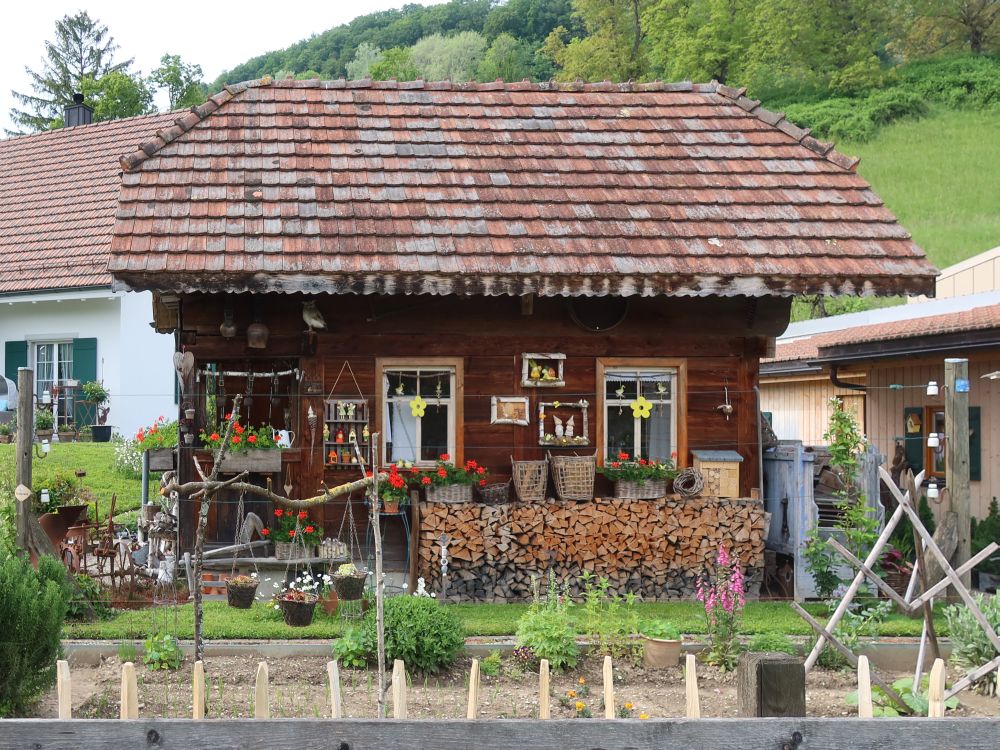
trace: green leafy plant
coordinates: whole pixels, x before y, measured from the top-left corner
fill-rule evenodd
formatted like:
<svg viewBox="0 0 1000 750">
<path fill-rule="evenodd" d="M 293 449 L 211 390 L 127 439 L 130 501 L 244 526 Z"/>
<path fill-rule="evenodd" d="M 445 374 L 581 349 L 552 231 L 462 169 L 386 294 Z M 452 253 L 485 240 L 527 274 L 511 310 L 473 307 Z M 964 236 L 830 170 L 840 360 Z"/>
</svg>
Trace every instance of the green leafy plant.
<svg viewBox="0 0 1000 750">
<path fill-rule="evenodd" d="M 970 671 L 990 661 L 999 654 L 967 607 L 960 604 L 947 607 L 944 612 L 952 645 L 951 663 Z M 981 594 L 977 594 L 974 599 L 994 631 L 1000 631 L 1000 600 L 996 597 L 985 597 Z M 988 694 L 994 690 L 996 671 L 994 670 L 973 684 L 973 689 L 977 692 Z"/>
<path fill-rule="evenodd" d="M 171 670 L 178 669 L 183 662 L 184 658 L 178 639 L 173 635 L 160 631 L 149 637 L 144 641 L 144 663 L 152 669 L 157 670 Z"/>
<path fill-rule="evenodd" d="M 565 585 L 561 592 L 555 582 L 554 576 L 550 571 L 548 591 L 545 597 L 540 596 L 538 581 L 534 582 L 535 589 L 533 602 L 518 622 L 516 633 L 516 642 L 518 647 L 528 647 L 535 658 L 548 660 L 551 668 L 557 670 L 575 666 L 578 658 L 579 651 L 571 621 L 570 611 L 571 605 Z"/>
<path fill-rule="evenodd" d="M 795 644 L 788 636 L 777 633 L 758 633 L 751 637 L 748 643 L 747 650 L 753 652 L 765 652 L 784 653 L 792 655 L 799 655 L 799 649 Z"/>
<path fill-rule="evenodd" d="M 597 577 L 585 570 L 580 579 L 583 591 L 583 618 L 584 631 L 591 641 L 593 650 L 597 653 L 610 655 L 615 658 L 630 658 L 637 661 L 641 653 L 641 646 L 634 637 L 638 630 L 639 623 L 635 609 L 636 595 L 630 592 L 623 597 L 610 593 L 610 580 L 606 577 Z"/>
<path fill-rule="evenodd" d="M 105 388 L 101 382 L 95 380 L 86 382 L 82 384 L 81 389 L 86 400 L 96 406 L 101 406 L 109 400 L 110 396 L 109 391 Z"/>
<path fill-rule="evenodd" d="M 879 628 L 891 611 L 892 603 L 888 600 L 855 599 L 834 632 L 840 642 L 853 652 L 857 652 L 862 643 L 862 638 L 875 638 L 879 633 Z M 834 670 L 843 670 L 851 667 L 846 659 L 829 644 L 821 653 L 817 663 L 824 668 Z M 825 603 L 831 612 L 840 603 L 834 599 Z"/>
<path fill-rule="evenodd" d="M 640 625 L 639 632 L 645 637 L 663 640 L 680 640 L 682 636 L 680 630 L 673 623 L 663 620 L 645 620 Z"/>
<path fill-rule="evenodd" d="M 436 462 L 435 468 L 423 472 L 411 470 L 414 481 L 422 486 L 447 486 L 461 484 L 477 484 L 485 487 L 489 473 L 486 467 L 471 459 L 465 462 L 464 467 L 460 467 L 451 462 L 450 454 L 441 454 Z"/>
<path fill-rule="evenodd" d="M 338 660 L 341 665 L 352 668 L 365 668 L 369 656 L 363 631 L 360 627 L 348 627 L 339 638 L 333 642 L 332 651 L 334 658 Z"/>
<path fill-rule="evenodd" d="M 76 573 L 75 578 L 79 594 L 70 587 L 67 614 L 67 620 L 82 620 L 87 619 L 91 610 L 100 618 L 108 617 L 111 613 L 110 597 L 98 580 L 84 573 Z"/>
<path fill-rule="evenodd" d="M 489 655 L 480 662 L 480 670 L 483 675 L 494 677 L 500 674 L 502 665 L 501 654 L 500 650 L 492 650 Z"/>
<path fill-rule="evenodd" d="M 12 425 L 5 422 L 0 424 L 0 436 L 8 437 L 12 435 L 14 431 Z"/>
<path fill-rule="evenodd" d="M 616 459 L 610 461 L 600 470 L 610 481 L 628 481 L 642 483 L 648 480 L 660 480 L 673 479 L 678 474 L 673 462 L 669 459 L 661 461 L 629 456 L 628 452 L 620 452 Z"/>
<path fill-rule="evenodd" d="M 974 555 L 981 551 L 991 543 L 995 541 L 1000 543 L 1000 511 L 996 496 L 991 501 L 987 516 L 981 520 L 972 518 L 971 535 L 972 554 Z M 1000 575 L 1000 555 L 994 555 L 978 565 L 977 570 L 994 575 Z"/>
<path fill-rule="evenodd" d="M 269 423 L 256 428 L 244 426 L 237 415 L 228 447 L 228 453 L 243 453 L 253 449 L 281 449 L 274 437 L 275 430 Z M 207 431 L 203 430 L 199 433 L 199 438 L 203 446 L 211 450 L 215 450 L 221 447 L 223 435 L 217 430 L 211 428 Z M 230 421 L 231 415 L 226 415 L 226 422 Z"/>
<path fill-rule="evenodd" d="M 43 408 L 39 408 L 35 413 L 34 419 L 35 429 L 39 431 L 45 431 L 52 430 L 54 426 L 54 416 L 51 409 Z"/>
<path fill-rule="evenodd" d="M 891 687 L 913 711 L 915 716 L 926 716 L 928 712 L 929 702 L 927 695 L 929 684 L 929 676 L 925 675 L 921 682 L 921 688 L 918 692 L 913 690 L 913 677 L 901 678 L 892 683 Z M 900 708 L 880 686 L 873 684 L 871 688 L 873 713 L 874 717 L 896 717 L 902 715 Z M 858 691 L 853 691 L 846 696 L 845 704 L 851 706 L 858 706 Z M 955 696 L 945 701 L 945 709 L 956 709 L 959 705 L 959 701 Z"/>
<path fill-rule="evenodd" d="M 67 607 L 67 585 L 65 568 L 59 560 L 45 556 L 40 558 L 37 572 L 27 559 L 12 555 L 0 561 L 0 630 L 3 642 L 0 652 L 0 717 L 19 715 L 25 711 L 33 700 L 54 683 L 56 661 L 62 654 L 60 638 Z"/>
<path fill-rule="evenodd" d="M 122 664 L 130 662 L 135 663 L 138 658 L 138 649 L 134 641 L 128 640 L 123 640 L 118 643 L 117 648 L 117 655 L 119 660 Z"/>
<path fill-rule="evenodd" d="M 716 556 L 714 574 L 706 572 L 697 583 L 695 598 L 703 603 L 710 642 L 709 648 L 703 659 L 707 663 L 717 666 L 724 671 L 735 669 L 740 649 L 737 633 L 745 602 L 745 581 L 739 557 L 731 557 L 725 546 L 720 546 Z"/>
<path fill-rule="evenodd" d="M 135 439 L 139 449 L 143 451 L 154 449 L 175 447 L 178 443 L 178 422 L 175 420 L 167 422 L 164 416 L 160 416 L 150 426 L 138 429 Z"/>
<path fill-rule="evenodd" d="M 390 660 L 403 659 L 410 670 L 415 672 L 434 673 L 452 664 L 464 645 L 464 635 L 461 623 L 451 608 L 439 605 L 435 599 L 421 596 L 397 596 L 386 599 L 384 608 L 386 658 Z M 375 613 L 374 609 L 369 609 L 363 622 L 366 649 L 369 656 L 375 653 L 377 648 Z"/>
</svg>

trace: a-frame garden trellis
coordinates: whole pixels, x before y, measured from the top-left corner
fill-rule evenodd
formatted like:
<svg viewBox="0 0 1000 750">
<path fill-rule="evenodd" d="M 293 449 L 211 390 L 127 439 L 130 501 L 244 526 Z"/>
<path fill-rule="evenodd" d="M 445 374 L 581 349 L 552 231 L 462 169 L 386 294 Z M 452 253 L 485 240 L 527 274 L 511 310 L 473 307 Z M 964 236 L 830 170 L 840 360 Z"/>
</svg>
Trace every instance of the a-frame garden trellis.
<svg viewBox="0 0 1000 750">
<path fill-rule="evenodd" d="M 906 612 L 923 610 L 925 619 L 923 639 L 927 639 L 933 632 L 932 610 L 929 605 L 935 596 L 950 586 L 954 588 L 996 650 L 1000 653 L 1000 635 L 992 627 L 961 578 L 963 574 L 994 553 L 1000 546 L 994 542 L 958 568 L 953 568 L 944 552 L 922 522 L 914 505 L 914 500 L 923 482 L 924 473 L 906 479 L 907 491 L 901 491 L 887 470 L 880 467 L 880 477 L 897 502 L 897 507 L 864 561 L 860 561 L 832 539 L 833 548 L 859 570 L 824 628 L 797 605 L 792 605 L 818 634 L 817 640 L 804 665 L 807 671 L 814 666 L 821 652 L 828 642 L 844 655 L 856 658 L 854 654 L 836 639 L 834 632 L 866 578 L 894 600 Z M 906 598 L 901 596 L 885 583 L 875 571 L 874 567 L 895 528 L 904 517 L 908 518 L 914 530 L 918 557 Z M 945 692 L 945 699 L 950 698 L 1000 667 L 1000 655 L 971 671 Z M 932 558 L 943 572 L 944 577 L 932 585 L 926 579 L 926 573 L 930 568 L 928 557 Z M 924 590 L 911 599 L 915 580 L 922 580 Z M 888 689 L 887 695 L 902 706 L 906 704 Z M 919 685 L 919 672 L 913 684 Z"/>
</svg>

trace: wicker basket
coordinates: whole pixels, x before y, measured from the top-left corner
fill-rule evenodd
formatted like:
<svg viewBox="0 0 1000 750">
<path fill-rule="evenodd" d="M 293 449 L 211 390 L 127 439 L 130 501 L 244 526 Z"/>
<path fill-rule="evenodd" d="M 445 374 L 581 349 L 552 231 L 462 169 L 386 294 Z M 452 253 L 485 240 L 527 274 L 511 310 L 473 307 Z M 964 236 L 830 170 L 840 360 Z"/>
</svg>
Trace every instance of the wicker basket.
<svg viewBox="0 0 1000 750">
<path fill-rule="evenodd" d="M 275 558 L 279 560 L 286 560 L 307 559 L 313 556 L 313 550 L 310 548 L 303 549 L 301 544 L 290 542 L 275 542 Z"/>
<path fill-rule="evenodd" d="M 434 486 L 428 486 L 426 490 L 426 498 L 428 502 L 449 503 L 467 503 L 472 502 L 473 498 L 472 484 L 452 484 L 454 485 Z"/>
<path fill-rule="evenodd" d="M 257 588 L 257 582 L 250 586 L 234 586 L 228 580 L 226 584 L 228 606 L 241 609 L 249 609 L 253 603 Z"/>
<path fill-rule="evenodd" d="M 286 625 L 293 627 L 305 627 L 311 624 L 316 606 L 319 598 L 313 595 L 310 601 L 297 601 L 279 600 L 279 604 Z"/>
<path fill-rule="evenodd" d="M 557 497 L 562 500 L 585 501 L 592 500 L 594 495 L 594 485 L 596 470 L 596 454 L 589 456 L 552 456 L 550 453 L 549 458 Z"/>
<path fill-rule="evenodd" d="M 334 573 L 332 577 L 337 594 L 340 600 L 349 601 L 361 599 L 363 595 L 367 573 L 363 572 L 359 572 L 354 574 L 344 575 Z"/>
<path fill-rule="evenodd" d="M 516 461 L 512 459 L 512 480 L 517 497 L 523 502 L 534 503 L 545 501 L 548 469 L 548 460 L 534 461 Z"/>
<path fill-rule="evenodd" d="M 510 481 L 497 483 L 478 488 L 482 502 L 486 504 L 504 504 L 509 502 L 510 490 Z"/>
<path fill-rule="evenodd" d="M 625 480 L 614 481 L 615 493 L 615 499 L 632 499 L 641 500 L 662 498 L 667 494 L 666 479 L 648 479 L 641 482 Z"/>
</svg>

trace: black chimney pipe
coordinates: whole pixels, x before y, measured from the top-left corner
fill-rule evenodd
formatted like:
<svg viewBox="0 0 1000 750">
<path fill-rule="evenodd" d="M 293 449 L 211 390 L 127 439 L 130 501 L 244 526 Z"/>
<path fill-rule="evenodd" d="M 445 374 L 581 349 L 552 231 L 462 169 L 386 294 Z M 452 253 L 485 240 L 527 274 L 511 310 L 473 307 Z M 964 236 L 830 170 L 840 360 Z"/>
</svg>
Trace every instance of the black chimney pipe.
<svg viewBox="0 0 1000 750">
<path fill-rule="evenodd" d="M 71 127 L 91 124 L 93 120 L 93 109 L 84 103 L 84 97 L 82 93 L 74 93 L 73 98 L 74 104 L 65 106 L 64 113 L 64 126 Z"/>
</svg>

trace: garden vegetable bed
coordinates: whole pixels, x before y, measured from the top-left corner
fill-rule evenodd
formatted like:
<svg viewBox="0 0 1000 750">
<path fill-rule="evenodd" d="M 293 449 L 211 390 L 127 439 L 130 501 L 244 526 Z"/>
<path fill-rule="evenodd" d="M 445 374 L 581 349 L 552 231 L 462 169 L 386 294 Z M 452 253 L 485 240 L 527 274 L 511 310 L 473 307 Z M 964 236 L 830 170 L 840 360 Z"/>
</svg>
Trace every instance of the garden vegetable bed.
<svg viewBox="0 0 1000 750">
<path fill-rule="evenodd" d="M 269 659 L 271 717 L 276 718 L 329 718 L 330 705 L 325 656 Z M 685 715 L 684 677 L 681 667 L 660 671 L 649 671 L 618 660 L 615 665 L 616 704 L 632 703 L 632 717 L 668 718 Z M 482 675 L 478 715 L 485 719 L 538 717 L 538 673 L 524 669 L 513 657 L 503 656 L 499 676 Z M 252 717 L 256 660 L 244 657 L 217 657 L 206 662 L 207 719 Z M 411 675 L 408 702 L 410 719 L 465 717 L 470 659 L 462 658 L 450 669 L 437 675 Z M 191 659 L 176 671 L 153 671 L 137 664 L 139 718 L 191 718 Z M 72 670 L 73 715 L 77 718 L 117 718 L 122 666 L 116 657 L 94 667 L 75 666 Z M 601 657 L 584 658 L 576 669 L 552 674 L 552 719 L 577 717 L 577 700 L 596 716 L 601 716 Z M 854 673 L 815 669 L 807 676 L 807 709 L 809 716 L 855 716 L 857 710 L 844 704 L 845 696 L 857 687 Z M 735 676 L 704 665 L 698 667 L 702 717 L 735 717 L 737 709 Z M 373 670 L 342 669 L 341 675 L 345 717 L 374 718 L 377 679 Z M 1000 700 L 965 692 L 959 708 L 948 716 L 996 716 L 1000 710 Z M 56 696 L 53 688 L 34 709 L 34 717 L 55 717 Z M 905 675 L 891 674 L 893 680 Z"/>
</svg>

